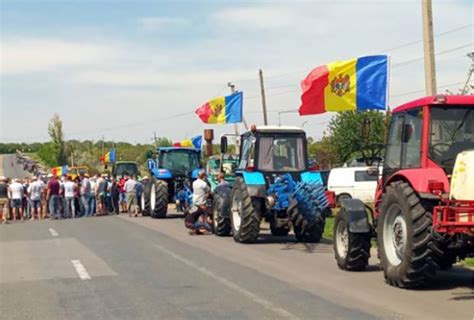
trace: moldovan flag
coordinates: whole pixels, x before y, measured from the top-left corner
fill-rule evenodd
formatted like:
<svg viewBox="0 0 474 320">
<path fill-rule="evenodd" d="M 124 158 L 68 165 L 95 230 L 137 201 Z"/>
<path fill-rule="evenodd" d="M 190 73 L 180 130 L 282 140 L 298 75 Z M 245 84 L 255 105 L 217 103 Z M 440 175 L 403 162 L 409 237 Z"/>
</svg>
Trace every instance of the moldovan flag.
<svg viewBox="0 0 474 320">
<path fill-rule="evenodd" d="M 361 111 L 373 109 L 378 110 L 385 110 L 387 105 L 388 87 L 388 55 L 377 55 L 375 56 L 367 56 L 345 61 L 338 61 L 313 69 L 301 83 L 302 90 L 301 103 L 299 110 L 300 115 L 320 114 L 329 111 Z"/>
<path fill-rule="evenodd" d="M 60 176 L 64 175 L 68 173 L 68 169 L 66 165 L 63 166 L 53 167 L 51 171 L 51 174 L 54 176 Z"/>
<path fill-rule="evenodd" d="M 217 124 L 238 123 L 242 122 L 243 102 L 243 92 L 238 92 L 229 96 L 225 96 L 215 98 L 209 101 L 205 104 L 195 110 L 195 112 L 204 123 L 213 124 Z"/>
<path fill-rule="evenodd" d="M 192 148 L 201 149 L 202 141 L 202 135 L 198 135 L 200 136 L 196 136 L 190 139 L 186 139 L 179 142 L 173 144 L 174 147 L 187 147 Z"/>
<path fill-rule="evenodd" d="M 115 150 L 113 149 L 112 148 L 109 152 L 104 155 L 103 160 L 104 163 L 114 163 L 116 159 Z"/>
</svg>

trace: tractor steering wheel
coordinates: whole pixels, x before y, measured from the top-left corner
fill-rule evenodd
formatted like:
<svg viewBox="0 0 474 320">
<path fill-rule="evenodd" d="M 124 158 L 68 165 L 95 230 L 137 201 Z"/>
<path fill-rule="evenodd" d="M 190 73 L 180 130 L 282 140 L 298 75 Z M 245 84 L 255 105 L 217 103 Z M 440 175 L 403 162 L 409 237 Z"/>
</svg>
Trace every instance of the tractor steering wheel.
<svg viewBox="0 0 474 320">
<path fill-rule="evenodd" d="M 452 145 L 451 144 L 444 142 L 434 143 L 430 148 L 430 153 L 435 154 L 438 158 L 442 158 L 441 157 L 443 153 L 438 149 L 438 147 L 445 146 L 448 148 Z M 454 161 L 456 159 L 451 158 L 450 159 L 439 159 L 440 163 L 443 165 L 450 161 Z"/>
</svg>

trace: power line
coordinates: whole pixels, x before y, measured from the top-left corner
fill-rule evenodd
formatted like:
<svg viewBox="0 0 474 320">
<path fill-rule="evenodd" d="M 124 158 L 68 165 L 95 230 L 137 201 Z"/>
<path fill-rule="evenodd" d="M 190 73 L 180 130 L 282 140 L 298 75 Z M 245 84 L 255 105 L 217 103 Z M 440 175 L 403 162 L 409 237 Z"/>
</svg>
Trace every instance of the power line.
<svg viewBox="0 0 474 320">
<path fill-rule="evenodd" d="M 391 68 L 395 68 L 405 66 L 418 61 L 421 61 L 425 58 L 423 57 L 418 57 L 416 58 L 407 60 L 391 65 Z M 464 45 L 446 50 L 435 53 L 436 56 L 442 55 L 456 51 L 469 47 L 473 45 L 473 43 L 469 43 L 469 44 Z"/>
<path fill-rule="evenodd" d="M 390 52 L 403 48 L 424 42 L 421 39 L 419 40 L 413 41 L 397 46 L 393 47 L 377 52 L 377 53 Z M 449 34 L 468 28 L 473 26 L 474 24 L 466 24 L 468 25 L 461 26 L 457 28 L 453 29 L 434 35 L 434 37 L 441 37 L 445 35 Z"/>
<path fill-rule="evenodd" d="M 398 94 L 394 95 L 391 95 L 391 97 L 397 97 L 409 95 L 417 93 L 424 92 L 424 89 L 420 89 L 420 90 L 411 91 Z M 442 85 L 443 86 L 438 86 L 438 88 L 446 88 L 451 86 L 460 85 L 464 84 L 466 82 L 455 82 L 457 83 L 453 83 Z"/>
</svg>

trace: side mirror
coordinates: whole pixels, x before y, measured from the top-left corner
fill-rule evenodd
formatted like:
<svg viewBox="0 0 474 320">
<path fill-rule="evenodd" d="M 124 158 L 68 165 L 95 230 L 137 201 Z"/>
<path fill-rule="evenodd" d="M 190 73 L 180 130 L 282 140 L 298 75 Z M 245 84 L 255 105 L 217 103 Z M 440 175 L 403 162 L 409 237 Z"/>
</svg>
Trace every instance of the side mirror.
<svg viewBox="0 0 474 320">
<path fill-rule="evenodd" d="M 362 129 L 362 138 L 364 139 L 368 139 L 370 135 L 370 119 L 366 118 L 365 118 L 363 122 Z"/>
<path fill-rule="evenodd" d="M 228 145 L 227 137 L 226 136 L 222 136 L 221 138 L 220 145 L 221 153 L 223 154 L 227 153 Z"/>
<path fill-rule="evenodd" d="M 404 124 L 403 129 L 402 138 L 402 142 L 404 143 L 408 143 L 410 140 L 413 133 L 413 126 L 410 124 Z"/>
</svg>

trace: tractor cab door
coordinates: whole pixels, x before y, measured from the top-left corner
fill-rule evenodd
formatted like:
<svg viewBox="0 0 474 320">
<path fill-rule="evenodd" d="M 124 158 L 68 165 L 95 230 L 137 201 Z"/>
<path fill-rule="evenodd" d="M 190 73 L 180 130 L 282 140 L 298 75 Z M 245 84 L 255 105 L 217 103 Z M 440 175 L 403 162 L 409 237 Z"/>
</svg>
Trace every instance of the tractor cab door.
<svg viewBox="0 0 474 320">
<path fill-rule="evenodd" d="M 385 156 L 382 178 L 383 183 L 385 184 L 389 177 L 401 169 L 406 169 L 419 168 L 421 165 L 421 148 L 422 134 L 423 114 L 421 108 L 415 108 L 403 113 L 393 114 L 392 121 L 390 127 Z"/>
<path fill-rule="evenodd" d="M 241 150 L 240 155 L 240 159 L 238 167 L 239 170 L 253 169 L 255 166 L 255 146 L 256 138 L 252 135 L 248 135 L 250 136 L 243 137 L 242 140 Z"/>
</svg>

